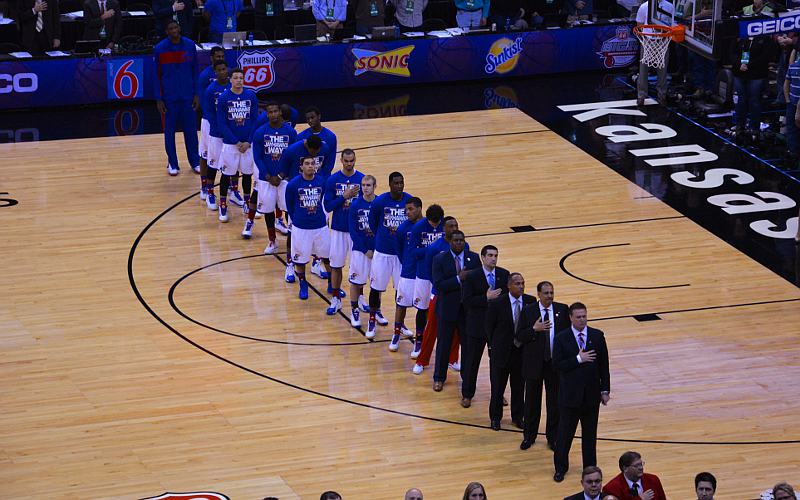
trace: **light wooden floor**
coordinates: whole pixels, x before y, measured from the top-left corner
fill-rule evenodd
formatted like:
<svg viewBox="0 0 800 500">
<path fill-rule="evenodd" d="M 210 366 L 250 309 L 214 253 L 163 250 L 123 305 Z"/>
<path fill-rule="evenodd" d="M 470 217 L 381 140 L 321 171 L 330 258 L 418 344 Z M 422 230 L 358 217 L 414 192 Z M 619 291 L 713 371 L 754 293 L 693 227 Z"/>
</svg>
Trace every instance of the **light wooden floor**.
<svg viewBox="0 0 800 500">
<path fill-rule="evenodd" d="M 467 482 L 482 481 L 493 499 L 559 498 L 579 490 L 579 440 L 573 448 L 573 467 L 564 484 L 552 482 L 552 457 L 541 440 L 528 452 L 519 451 L 519 432 L 493 432 L 487 428 L 488 370 L 484 360 L 474 407 L 460 408 L 458 376 L 451 371 L 443 393 L 431 392 L 430 371 L 412 376 L 407 343 L 394 355 L 387 351 L 388 328 L 379 332 L 376 343 L 368 343 L 341 317 L 325 317 L 322 299 L 296 300 L 296 288 L 282 282 L 283 268 L 275 257 L 261 257 L 266 231 L 260 221 L 253 241 L 240 240 L 241 213 L 224 226 L 191 195 L 199 180 L 186 170 L 177 178 L 167 178 L 160 135 L 1 145 L 0 188 L 21 203 L 0 210 L 0 255 L 4 270 L 0 308 L 0 409 L 0 498 L 138 498 L 173 491 L 215 490 L 236 499 L 315 498 L 325 489 L 339 490 L 346 499 L 399 499 L 408 487 L 421 487 L 429 499 L 459 499 Z M 800 481 L 797 381 L 800 377 L 800 291 L 624 179 L 517 110 L 491 111 L 330 123 L 342 147 L 358 148 L 358 168 L 377 176 L 382 191 L 392 169 L 405 173 L 407 190 L 457 216 L 467 235 L 474 250 L 490 242 L 500 247 L 500 265 L 524 273 L 531 292 L 539 279 L 553 280 L 559 302 L 584 301 L 610 344 L 613 401 L 601 412 L 599 462 L 608 479 L 615 474 L 618 454 L 638 449 L 672 498 L 692 498 L 694 473 L 710 469 L 719 479 L 718 499 L 748 499 L 779 480 Z M 174 287 L 174 305 L 200 323 L 251 339 L 222 334 L 184 319 L 169 304 L 169 290 L 181 277 L 204 266 Z M 565 268 L 586 280 L 631 288 L 600 287 L 566 275 L 558 265 L 565 254 L 590 247 L 567 258 Z M 661 321 L 637 322 L 631 315 L 665 311 Z M 510 234 L 509 227 L 528 224 L 542 231 Z M 152 315 L 140 303 L 129 280 L 129 264 L 135 286 Z M 786 302 L 723 308 L 717 307 L 772 301 Z"/>
</svg>

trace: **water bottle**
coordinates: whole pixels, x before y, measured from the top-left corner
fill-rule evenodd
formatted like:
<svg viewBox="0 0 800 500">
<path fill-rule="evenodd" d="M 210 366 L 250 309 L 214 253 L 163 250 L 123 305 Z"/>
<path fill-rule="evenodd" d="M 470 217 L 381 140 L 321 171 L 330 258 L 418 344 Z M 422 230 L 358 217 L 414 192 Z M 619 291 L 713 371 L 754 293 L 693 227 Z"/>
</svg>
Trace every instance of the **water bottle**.
<svg viewBox="0 0 800 500">
<path fill-rule="evenodd" d="M 505 32 L 510 32 L 511 28 L 511 21 L 510 17 L 506 17 L 505 20 Z"/>
<path fill-rule="evenodd" d="M 248 37 L 248 45 L 250 46 L 254 46 L 254 35 L 252 31 L 250 31 Z"/>
</svg>

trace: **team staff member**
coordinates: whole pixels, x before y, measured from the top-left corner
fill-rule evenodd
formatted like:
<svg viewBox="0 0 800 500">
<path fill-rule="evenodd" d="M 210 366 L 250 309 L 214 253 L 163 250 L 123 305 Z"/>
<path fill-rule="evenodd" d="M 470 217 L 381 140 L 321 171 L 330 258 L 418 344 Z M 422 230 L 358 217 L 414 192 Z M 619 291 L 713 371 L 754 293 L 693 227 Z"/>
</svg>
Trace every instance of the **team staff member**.
<svg viewBox="0 0 800 500">
<path fill-rule="evenodd" d="M 203 95 L 203 111 L 208 120 L 207 154 L 208 158 L 206 173 L 206 204 L 209 210 L 218 210 L 214 189 L 219 159 L 223 143 L 222 135 L 218 128 L 217 111 L 217 103 L 220 95 L 230 88 L 230 82 L 227 63 L 223 60 L 215 62 L 216 80 L 209 84 Z"/>
<path fill-rule="evenodd" d="M 353 245 L 349 230 L 349 214 L 352 201 L 358 196 L 364 173 L 355 170 L 356 156 L 352 149 L 344 149 L 341 155 L 342 169 L 329 177 L 326 182 L 325 193 L 323 204 L 326 212 L 332 213 L 330 231 L 330 265 L 331 269 L 329 285 L 329 292 L 332 296 L 330 306 L 325 313 L 329 315 L 334 315 L 341 309 L 344 292 L 341 287 L 343 277 L 342 270 Z"/>
<path fill-rule="evenodd" d="M 18 19 L 22 45 L 29 52 L 33 54 L 39 54 L 59 48 L 61 43 L 61 30 L 59 4 L 58 0 L 18 0 L 17 5 Z"/>
<path fill-rule="evenodd" d="M 195 6 L 194 0 L 153 0 L 152 5 L 152 9 L 156 24 L 156 33 L 164 33 L 167 22 L 175 20 L 180 26 L 183 34 L 191 39 L 193 35 L 193 13 Z"/>
<path fill-rule="evenodd" d="M 193 170 L 199 173 L 198 143 L 196 117 L 195 111 L 199 108 L 199 97 L 196 93 L 197 60 L 195 44 L 192 40 L 181 36 L 180 26 L 174 20 L 167 24 L 167 38 L 158 43 L 154 49 L 154 56 L 157 66 L 155 88 L 158 110 L 164 116 L 165 138 L 165 147 L 168 159 L 168 173 L 172 176 L 178 175 L 179 171 L 175 142 L 175 134 L 178 122 L 182 124 L 185 145 L 188 159 Z"/>
<path fill-rule="evenodd" d="M 244 7 L 242 0 L 207 0 L 204 6 L 203 15 L 205 19 L 209 22 L 209 41 L 213 43 L 221 43 L 223 32 L 237 32 L 237 20 Z"/>
<path fill-rule="evenodd" d="M 108 49 L 112 49 L 119 40 L 122 33 L 122 15 L 119 2 L 116 0 L 86 0 L 83 5 L 83 13 L 85 25 L 83 40 L 99 40 L 103 41 Z"/>
<path fill-rule="evenodd" d="M 282 210 L 286 209 L 285 193 L 288 182 L 286 178 L 288 174 L 280 169 L 280 160 L 284 151 L 292 144 L 297 141 L 297 135 L 294 129 L 284 122 L 277 102 L 271 101 L 265 105 L 268 122 L 254 130 L 252 142 L 254 162 L 258 168 L 258 177 L 255 183 L 255 189 L 251 198 L 245 230 L 252 230 L 253 223 L 257 212 L 264 214 L 265 221 L 268 233 L 268 243 L 264 250 L 264 254 L 268 255 L 277 252 L 275 220 L 275 209 L 279 206 Z"/>
<path fill-rule="evenodd" d="M 202 110 L 202 115 L 200 128 L 199 149 L 200 174 L 201 186 L 200 196 L 201 200 L 207 200 L 208 155 L 208 151 L 210 120 L 209 117 L 216 112 L 216 108 L 210 108 L 204 99 L 205 93 L 209 85 L 217 79 L 215 65 L 219 61 L 225 62 L 224 51 L 221 47 L 215 46 L 210 50 L 210 64 L 199 75 L 197 81 L 197 94 L 200 98 L 200 106 Z"/>
<path fill-rule="evenodd" d="M 242 174 L 242 185 L 244 192 L 245 214 L 248 210 L 247 205 L 251 188 L 253 168 L 253 155 L 251 145 L 252 136 L 258 113 L 258 102 L 255 92 L 244 88 L 244 77 L 242 69 L 238 68 L 231 72 L 231 87 L 219 96 L 217 107 L 217 117 L 218 125 L 223 137 L 223 144 L 219 162 L 219 168 L 221 172 L 219 215 L 219 221 L 228 222 L 227 207 L 227 190 L 231 177 L 238 172 Z"/>
<path fill-rule="evenodd" d="M 291 244 L 291 251 L 295 268 L 295 272 L 299 281 L 299 298 L 305 301 L 308 297 L 308 285 L 305 274 L 305 268 L 313 253 L 322 258 L 325 266 L 329 266 L 328 258 L 330 243 L 326 217 L 322 204 L 325 182 L 316 172 L 316 166 L 313 158 L 309 157 L 303 159 L 301 167 L 302 174 L 297 176 L 288 183 L 286 191 L 286 200 L 287 210 L 291 218 L 293 227 L 293 238 Z"/>
<path fill-rule="evenodd" d="M 349 266 L 351 316 L 350 315 L 351 326 L 358 329 L 361 325 L 359 306 L 366 312 L 370 311 L 368 307 L 364 307 L 360 304 L 363 292 L 363 288 L 369 276 L 374 248 L 374 235 L 369 225 L 369 214 L 373 203 L 376 198 L 374 193 L 376 186 L 376 179 L 371 175 L 365 175 L 361 182 L 361 196 L 352 201 L 348 217 L 348 227 L 350 236 L 353 243 Z"/>
<path fill-rule="evenodd" d="M 390 278 L 395 289 L 398 288 L 401 268 L 399 259 L 397 255 L 397 229 L 407 218 L 405 210 L 405 205 L 412 196 L 404 191 L 404 179 L 402 174 L 398 172 L 392 172 L 389 176 L 390 191 L 381 195 L 376 199 L 370 212 L 369 225 L 375 237 L 375 251 L 373 257 L 371 269 L 369 302 L 370 314 L 366 338 L 375 338 L 377 322 L 384 326 L 389 323 L 380 312 L 381 295 L 386 289 Z"/>
<path fill-rule="evenodd" d="M 587 308 L 583 303 L 575 302 L 569 308 L 571 326 L 556 335 L 553 352 L 553 361 L 559 374 L 559 420 L 554 457 L 555 472 L 554 481 L 562 482 L 569 467 L 569 453 L 578 422 L 581 423 L 583 467 L 596 465 L 596 438 L 600 404 L 607 405 L 610 398 L 610 381 L 608 352 L 603 332 L 587 326 Z"/>
<path fill-rule="evenodd" d="M 398 227 L 397 234 L 397 254 L 401 264 L 400 281 L 397 289 L 395 313 L 394 332 L 389 347 L 390 352 L 397 352 L 401 335 L 407 338 L 415 336 L 404 324 L 406 309 L 413 306 L 414 287 L 416 271 L 416 259 L 414 253 L 415 247 L 411 237 L 412 228 L 421 219 L 422 201 L 417 197 L 411 197 L 406 204 L 406 212 L 407 220 Z"/>
</svg>

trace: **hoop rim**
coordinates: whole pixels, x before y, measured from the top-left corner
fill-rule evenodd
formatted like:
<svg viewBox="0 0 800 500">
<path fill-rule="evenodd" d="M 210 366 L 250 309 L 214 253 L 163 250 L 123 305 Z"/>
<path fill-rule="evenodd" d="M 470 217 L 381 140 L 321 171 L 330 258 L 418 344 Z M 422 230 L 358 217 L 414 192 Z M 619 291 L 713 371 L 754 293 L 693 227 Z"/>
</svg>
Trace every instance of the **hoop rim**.
<svg viewBox="0 0 800 500">
<path fill-rule="evenodd" d="M 632 30 L 635 35 L 650 37 L 668 37 L 673 38 L 675 30 L 671 27 L 662 25 L 650 24 L 641 24 L 633 27 Z M 652 32 L 645 32 L 646 29 L 653 30 Z"/>
</svg>

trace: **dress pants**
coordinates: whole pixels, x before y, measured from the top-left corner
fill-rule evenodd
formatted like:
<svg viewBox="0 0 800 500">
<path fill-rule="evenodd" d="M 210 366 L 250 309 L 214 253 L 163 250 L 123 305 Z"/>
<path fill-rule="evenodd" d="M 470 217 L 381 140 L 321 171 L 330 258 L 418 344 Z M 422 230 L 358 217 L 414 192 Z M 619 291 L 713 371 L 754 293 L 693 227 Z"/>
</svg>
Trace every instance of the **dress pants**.
<svg viewBox="0 0 800 500">
<path fill-rule="evenodd" d="M 585 404 L 579 408 L 562 406 L 560 408 L 558 430 L 554 458 L 555 472 L 565 474 L 569 468 L 569 453 L 579 421 L 581 425 L 581 436 L 583 467 L 596 465 L 596 441 L 599 412 L 599 403 Z"/>
<path fill-rule="evenodd" d="M 165 147 L 169 163 L 173 167 L 179 167 L 176 150 L 175 135 L 179 121 L 182 125 L 184 140 L 190 167 L 195 167 L 199 165 L 197 125 L 197 117 L 195 112 L 192 107 L 192 98 L 187 99 L 165 101 L 166 113 L 164 117 L 165 141 Z"/>
<path fill-rule="evenodd" d="M 559 378 L 552 361 L 545 361 L 543 368 L 546 408 L 546 436 L 547 442 L 555 445 L 557 436 L 559 416 L 558 398 Z"/>
<path fill-rule="evenodd" d="M 436 382 L 443 382 L 447 379 L 448 361 L 450 356 L 451 346 L 456 332 L 464 332 L 464 318 L 462 313 L 456 321 L 447 321 L 437 317 L 438 323 L 437 334 L 436 338 L 435 363 L 433 379 Z M 464 336 L 462 334 L 461 339 L 463 345 Z"/>
<path fill-rule="evenodd" d="M 482 356 L 486 346 L 486 338 L 473 337 L 465 334 L 463 335 L 464 345 L 462 353 L 462 364 L 461 368 L 462 380 L 462 397 L 472 399 L 476 390 L 477 378 Z"/>
<path fill-rule="evenodd" d="M 425 367 L 429 365 L 431 356 L 436 342 L 438 322 L 435 312 L 436 298 L 434 295 L 429 306 L 426 325 L 423 334 L 423 339 L 420 353 L 416 360 L 416 364 Z M 458 361 L 459 357 L 459 335 L 457 331 L 453 338 L 450 354 L 449 362 L 454 363 Z"/>
<path fill-rule="evenodd" d="M 524 415 L 524 381 L 522 377 L 522 370 L 521 349 L 512 346 L 512 351 L 507 365 L 501 365 L 490 358 L 491 397 L 489 407 L 490 421 L 501 421 L 503 414 L 503 397 L 509 378 L 511 383 L 511 415 L 512 421 L 522 422 Z"/>
</svg>

